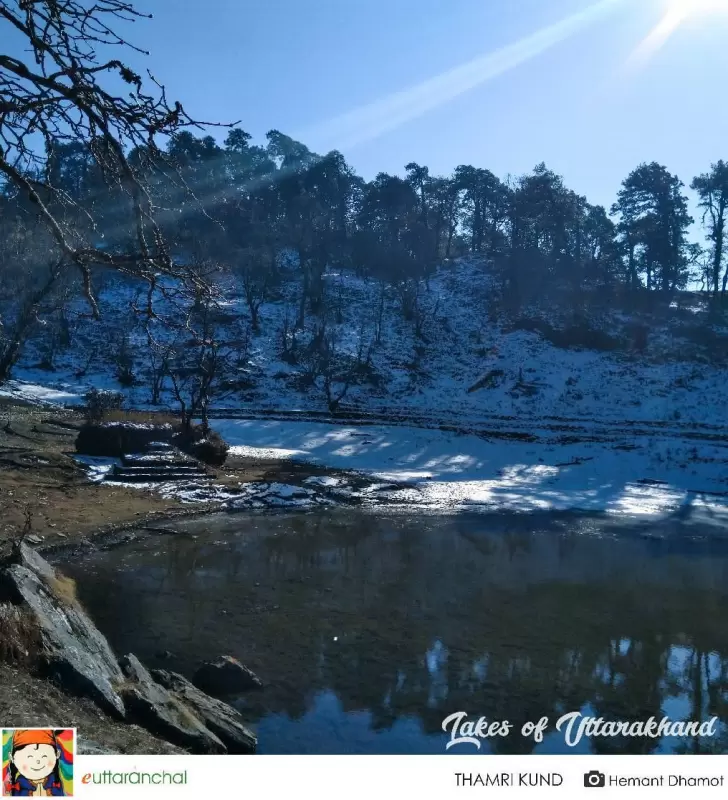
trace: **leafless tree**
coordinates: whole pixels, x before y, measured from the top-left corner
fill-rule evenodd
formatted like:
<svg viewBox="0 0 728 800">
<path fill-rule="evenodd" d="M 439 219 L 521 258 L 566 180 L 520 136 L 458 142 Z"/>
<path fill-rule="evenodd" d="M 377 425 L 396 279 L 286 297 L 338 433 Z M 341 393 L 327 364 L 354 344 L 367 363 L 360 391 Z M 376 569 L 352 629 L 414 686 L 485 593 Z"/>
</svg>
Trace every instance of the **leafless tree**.
<svg viewBox="0 0 728 800">
<path fill-rule="evenodd" d="M 251 317 L 251 326 L 254 333 L 260 333 L 260 306 L 268 300 L 274 283 L 276 253 L 273 248 L 251 248 L 240 250 L 235 261 L 237 265 L 235 271 L 241 281 L 246 303 Z"/>
<path fill-rule="evenodd" d="M 191 315 L 187 331 L 187 338 L 181 339 L 180 334 L 164 353 L 165 365 L 172 387 L 172 393 L 179 406 L 181 422 L 185 432 L 189 432 L 195 419 L 199 417 L 204 431 L 209 428 L 209 408 L 213 398 L 220 400 L 236 391 L 235 381 L 229 378 L 235 371 L 235 364 L 240 363 L 240 350 L 241 340 L 230 338 L 230 330 L 225 336 L 216 321 L 219 309 L 214 299 L 208 297 L 202 306 Z"/>
<path fill-rule="evenodd" d="M 348 353 L 342 345 L 334 327 L 329 327 L 325 322 L 320 325 L 307 349 L 307 373 L 310 384 L 319 386 L 323 392 L 330 413 L 336 412 L 354 384 L 360 382 L 371 362 L 374 345 L 374 340 L 369 338 L 364 322 L 359 329 L 356 353 Z"/>
<path fill-rule="evenodd" d="M 184 128 L 199 126 L 178 102 L 169 102 L 164 89 L 150 73 L 144 78 L 111 54 L 115 49 L 139 51 L 116 30 L 127 23 L 145 16 L 124 0 L 0 0 L 0 38 L 9 44 L 17 41 L 16 55 L 0 55 L 0 175 L 30 203 L 53 238 L 59 252 L 58 269 L 70 266 L 79 270 L 86 299 L 95 318 L 100 316 L 91 278 L 93 267 L 98 265 L 144 280 L 148 288 L 144 310 L 150 318 L 154 316 L 154 298 L 172 283 L 206 294 L 204 280 L 192 269 L 175 263 L 159 227 L 157 208 L 145 176 L 151 167 L 167 169 L 159 142 Z M 82 143 L 103 181 L 117 193 L 125 210 L 125 225 L 130 233 L 124 246 L 100 247 L 93 208 L 83 206 L 57 183 L 47 168 L 47 156 L 59 143 Z M 131 151 L 145 153 L 143 160 L 130 158 Z M 114 91 L 109 86 L 128 86 L 129 92 Z"/>
<path fill-rule="evenodd" d="M 175 353 L 175 344 L 156 338 L 148 327 L 147 333 L 146 364 L 148 368 L 150 388 L 150 404 L 157 405 L 161 404 L 165 382 L 170 372 L 170 363 Z"/>
<path fill-rule="evenodd" d="M 374 330 L 375 334 L 375 343 L 378 347 L 382 342 L 383 327 L 386 293 L 386 283 L 382 280 L 379 287 L 379 295 L 375 320 Z"/>
<path fill-rule="evenodd" d="M 436 318 L 439 308 L 439 296 L 435 301 L 434 306 L 432 303 L 429 309 L 423 304 L 419 291 L 415 297 L 413 309 L 413 317 L 415 325 L 415 337 L 426 342 L 428 339 L 425 331 Z"/>
<path fill-rule="evenodd" d="M 34 328 L 63 303 L 64 259 L 45 230 L 33 231 L 26 216 L 8 208 L 9 204 L 2 201 L 0 208 L 0 299 L 3 308 L 0 316 L 0 382 L 6 380 L 19 357 L 26 339 Z"/>
</svg>

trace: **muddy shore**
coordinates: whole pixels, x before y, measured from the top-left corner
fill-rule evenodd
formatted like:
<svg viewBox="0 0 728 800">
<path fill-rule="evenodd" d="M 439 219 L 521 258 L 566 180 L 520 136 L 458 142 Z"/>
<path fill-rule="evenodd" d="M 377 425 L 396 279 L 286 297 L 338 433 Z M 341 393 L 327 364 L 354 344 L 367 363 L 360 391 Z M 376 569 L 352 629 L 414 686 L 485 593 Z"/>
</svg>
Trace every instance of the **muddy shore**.
<svg viewBox="0 0 728 800">
<path fill-rule="evenodd" d="M 45 553 L 95 546 L 104 547 L 124 539 L 126 531 L 151 527 L 161 522 L 205 513 L 220 507 L 214 503 L 184 504 L 149 491 L 90 483 L 83 468 L 74 460 L 74 441 L 83 418 L 72 410 L 41 408 L 1 399 L 0 407 L 0 551 L 26 527 L 26 537 L 35 548 Z M 160 753 L 179 752 L 175 747 L 156 738 L 140 728 L 110 719 L 91 702 L 66 695 L 59 687 L 30 673 L 21 666 L 0 662 L 0 721 L 3 726 L 76 726 L 79 730 L 80 749 L 85 752 Z M 223 482 L 274 481 L 297 483 L 321 472 L 314 467 L 279 461 L 232 459 L 225 465 Z"/>
</svg>

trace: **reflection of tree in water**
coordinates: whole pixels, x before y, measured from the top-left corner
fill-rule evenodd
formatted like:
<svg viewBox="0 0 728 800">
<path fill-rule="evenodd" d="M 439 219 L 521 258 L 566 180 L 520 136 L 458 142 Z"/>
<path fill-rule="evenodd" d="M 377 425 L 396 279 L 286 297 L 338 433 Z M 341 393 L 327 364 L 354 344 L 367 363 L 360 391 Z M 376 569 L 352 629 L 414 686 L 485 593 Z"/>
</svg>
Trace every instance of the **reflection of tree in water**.
<svg viewBox="0 0 728 800">
<path fill-rule="evenodd" d="M 466 595 L 456 590 L 453 596 L 422 599 L 421 588 L 428 585 L 409 546 L 401 555 L 398 571 L 379 589 L 378 602 L 366 611 L 375 626 L 361 621 L 342 644 L 326 640 L 322 646 L 323 670 L 321 685 L 336 691 L 346 711 L 371 710 L 375 728 L 388 727 L 402 715 L 418 715 L 427 733 L 441 733 L 442 717 L 458 709 L 495 719 L 509 719 L 516 727 L 547 714 L 553 721 L 564 712 L 589 705 L 594 716 L 629 721 L 663 717 L 662 704 L 672 677 L 668 660 L 673 646 L 690 627 L 701 602 L 701 594 L 642 603 L 639 588 L 617 594 L 612 586 L 544 584 L 518 593 L 465 581 Z M 653 739 L 603 739 L 593 741 L 598 752 L 649 752 L 659 745 Z M 440 634 L 448 656 L 437 676 L 438 700 L 433 704 L 433 675 L 428 671 L 425 655 Z M 492 742 L 499 752 L 530 751 L 534 744 L 518 735 Z M 704 718 L 699 684 L 679 686 L 680 694 L 694 699 L 693 719 Z M 514 559 L 513 538 L 503 540 L 508 560 Z M 574 547 L 561 545 L 560 556 L 567 557 Z M 493 554 L 492 543 L 476 549 Z"/>
<path fill-rule="evenodd" d="M 535 744 L 518 733 L 523 722 L 586 708 L 594 716 L 626 721 L 662 717 L 665 701 L 677 696 L 685 702 L 683 717 L 725 716 L 728 663 L 716 653 L 728 653 L 728 631 L 721 625 L 728 603 L 720 592 L 705 590 L 699 566 L 654 557 L 638 542 L 619 543 L 572 535 L 562 524 L 540 536 L 526 534 L 513 523 L 498 526 L 455 517 L 429 526 L 399 517 L 300 515 L 260 522 L 227 544 L 210 544 L 208 539 L 165 539 L 165 551 L 134 566 L 117 585 L 112 604 L 134 608 L 149 629 L 165 629 L 168 650 L 181 653 L 187 666 L 204 656 L 224 652 L 241 657 L 267 681 L 269 689 L 245 701 L 256 713 L 283 712 L 293 719 L 303 718 L 320 691 L 335 691 L 345 711 L 370 711 L 373 729 L 385 730 L 402 717 L 417 717 L 426 733 L 441 734 L 442 718 L 458 710 L 514 723 L 514 734 L 489 742 L 496 752 L 529 752 Z M 651 752 L 660 744 L 652 739 L 592 739 L 596 752 Z M 695 753 L 705 745 L 689 741 L 684 748 Z"/>
<path fill-rule="evenodd" d="M 611 642 L 606 654 L 607 666 L 597 680 L 594 694 L 591 703 L 595 716 L 609 720 L 633 722 L 645 721 L 651 717 L 662 718 L 663 685 L 670 675 L 667 669 L 670 652 L 670 643 L 660 634 L 654 634 L 641 640 L 627 639 Z M 659 740 L 639 737 L 601 737 L 592 739 L 592 746 L 595 752 L 604 754 L 617 753 L 648 754 L 659 746 Z"/>
</svg>

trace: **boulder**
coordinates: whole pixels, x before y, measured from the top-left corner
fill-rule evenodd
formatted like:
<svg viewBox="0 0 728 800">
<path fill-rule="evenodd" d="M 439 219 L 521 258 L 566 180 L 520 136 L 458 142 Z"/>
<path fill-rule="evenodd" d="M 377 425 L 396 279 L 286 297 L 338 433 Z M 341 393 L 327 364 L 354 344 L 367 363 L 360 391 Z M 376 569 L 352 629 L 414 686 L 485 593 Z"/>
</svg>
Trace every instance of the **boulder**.
<svg viewBox="0 0 728 800">
<path fill-rule="evenodd" d="M 231 656 L 222 656 L 214 661 L 206 662 L 193 674 L 192 681 L 198 688 L 215 697 L 227 696 L 262 687 L 262 682 L 254 672 Z"/>
<path fill-rule="evenodd" d="M 231 754 L 254 754 L 257 746 L 257 736 L 247 728 L 240 713 L 232 707 L 204 693 L 178 673 L 154 669 L 153 674 L 155 679 L 185 705 L 190 708 L 225 745 Z"/>
<path fill-rule="evenodd" d="M 125 422 L 107 422 L 95 424 L 91 423 L 83 425 L 80 430 L 75 444 L 77 453 L 94 456 L 120 457 L 124 454 L 143 451 L 150 442 L 169 442 L 175 434 L 172 426 L 168 424 L 161 425 Z"/>
<path fill-rule="evenodd" d="M 46 583 L 51 583 L 58 580 L 58 575 L 53 567 L 33 548 L 26 544 L 27 536 L 25 540 L 20 542 L 15 548 L 12 555 L 9 560 L 9 563 L 18 563 L 32 571 Z"/>
<path fill-rule="evenodd" d="M 120 667 L 106 639 L 97 629 L 76 598 L 74 583 L 56 573 L 52 566 L 25 543 L 21 543 L 0 570 L 0 597 L 23 607 L 38 630 L 40 638 L 39 666 L 68 691 L 92 698 L 107 712 L 118 718 L 125 717 L 124 702 L 114 687 L 124 679 Z"/>
<path fill-rule="evenodd" d="M 171 742 L 199 754 L 217 754 L 226 752 L 227 748 L 214 732 L 207 728 L 191 709 L 174 696 L 163 686 L 156 682 L 152 676 L 132 653 L 121 658 L 121 663 L 126 679 L 121 691 L 130 715 L 141 725 L 154 734 L 158 735 Z"/>
</svg>

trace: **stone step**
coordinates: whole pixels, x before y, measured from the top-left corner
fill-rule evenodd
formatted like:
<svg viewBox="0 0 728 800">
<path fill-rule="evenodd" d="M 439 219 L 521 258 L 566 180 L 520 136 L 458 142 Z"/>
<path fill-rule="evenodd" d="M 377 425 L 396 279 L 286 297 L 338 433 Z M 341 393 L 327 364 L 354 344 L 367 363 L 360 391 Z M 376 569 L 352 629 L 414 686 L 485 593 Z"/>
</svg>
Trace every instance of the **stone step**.
<svg viewBox="0 0 728 800">
<path fill-rule="evenodd" d="M 213 479 L 215 475 L 199 470 L 192 472 L 180 472 L 176 471 L 158 472 L 147 472 L 137 471 L 130 473 L 125 473 L 123 469 L 113 471 L 105 479 L 106 482 L 153 483 L 152 482 L 158 483 L 176 481 L 186 481 L 198 479 Z"/>
<path fill-rule="evenodd" d="M 161 452 L 167 451 L 171 451 L 175 450 L 174 446 L 171 443 L 162 441 L 149 442 L 146 449 L 150 451 Z"/>
<path fill-rule="evenodd" d="M 166 475 L 171 473 L 178 474 L 190 474 L 205 473 L 205 470 L 198 466 L 193 466 L 171 467 L 167 465 L 160 466 L 158 465 L 148 465 L 146 466 L 134 466 L 130 467 L 124 466 L 119 466 L 114 468 L 114 473 L 133 474 L 140 473 Z"/>
<path fill-rule="evenodd" d="M 195 468 L 199 467 L 199 463 L 195 460 L 182 457 L 176 458 L 159 458 L 132 456 L 123 456 L 121 460 L 123 466 L 131 468 L 134 467 L 144 468 L 151 467 L 169 467 L 178 468 L 191 467 Z"/>
<path fill-rule="evenodd" d="M 116 466 L 106 478 L 107 482 L 150 483 L 158 483 L 176 481 L 207 480 L 216 476 L 203 470 L 198 461 L 190 457 L 174 446 L 165 442 L 152 442 L 139 452 L 124 454 L 121 459 L 121 466 Z"/>
<path fill-rule="evenodd" d="M 155 465 L 151 464 L 142 466 L 114 466 L 114 472 L 122 472 L 126 474 L 146 473 L 167 474 L 172 472 L 174 473 L 185 474 L 201 472 L 206 472 L 200 465 L 190 466 L 191 465 L 175 467 L 167 465 Z"/>
</svg>

